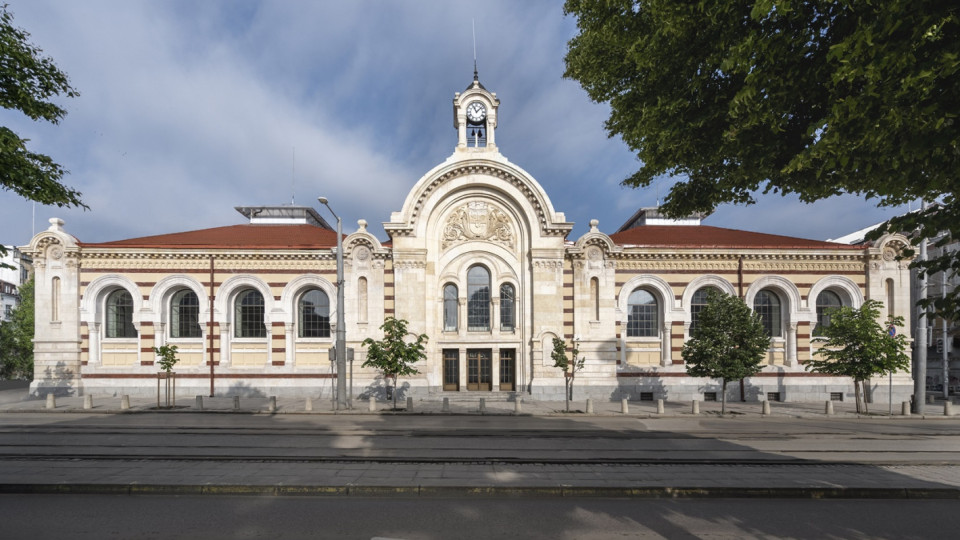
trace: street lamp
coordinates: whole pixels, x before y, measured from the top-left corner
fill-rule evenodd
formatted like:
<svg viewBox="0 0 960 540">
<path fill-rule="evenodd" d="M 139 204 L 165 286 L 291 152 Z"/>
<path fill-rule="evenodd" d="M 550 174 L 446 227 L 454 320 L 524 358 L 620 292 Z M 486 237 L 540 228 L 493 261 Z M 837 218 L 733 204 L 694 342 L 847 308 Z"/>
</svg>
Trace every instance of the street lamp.
<svg viewBox="0 0 960 540">
<path fill-rule="evenodd" d="M 337 409 L 346 408 L 346 357 L 345 332 L 344 277 L 342 236 L 342 219 L 332 210 L 326 197 L 318 197 L 319 203 L 325 206 L 337 220 L 337 243 L 336 264 L 337 286 L 337 320 L 335 348 L 337 371 Z"/>
</svg>

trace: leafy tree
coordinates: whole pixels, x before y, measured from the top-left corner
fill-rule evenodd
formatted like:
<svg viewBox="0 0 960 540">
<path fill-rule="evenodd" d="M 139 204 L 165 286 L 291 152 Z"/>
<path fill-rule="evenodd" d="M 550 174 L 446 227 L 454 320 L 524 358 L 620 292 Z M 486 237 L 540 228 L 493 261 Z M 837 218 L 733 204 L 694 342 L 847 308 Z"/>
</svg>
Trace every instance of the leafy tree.
<svg viewBox="0 0 960 540">
<path fill-rule="evenodd" d="M 179 358 L 177 357 L 178 349 L 177 345 L 163 345 L 163 346 L 153 348 L 156 355 L 157 355 L 161 358 L 158 362 L 161 369 L 168 373 L 172 372 L 175 364 L 179 362 Z"/>
<path fill-rule="evenodd" d="M 0 322 L 0 377 L 7 379 L 32 379 L 33 373 L 34 301 L 34 281 L 32 278 L 19 288 L 20 304 L 13 309 L 10 320 L 5 322 Z"/>
<path fill-rule="evenodd" d="M 641 160 L 641 167 L 623 184 L 642 188 L 663 175 L 679 177 L 661 209 L 674 216 L 710 210 L 723 203 L 754 203 L 753 192 L 796 193 L 802 201 L 811 202 L 843 193 L 863 195 L 883 206 L 896 206 L 918 198 L 941 201 L 940 207 L 896 218 L 870 235 L 873 239 L 888 231 L 919 233 L 916 238 L 948 232 L 945 243 L 960 237 L 960 203 L 957 199 L 960 165 L 960 124 L 956 102 L 960 89 L 960 4 L 950 0 L 752 0 L 683 2 L 672 0 L 566 0 L 565 13 L 576 16 L 579 32 L 569 43 L 565 76 L 577 80 L 596 102 L 610 102 L 611 113 L 605 125 L 610 136 L 620 136 Z M 960 268 L 960 253 L 955 251 L 930 261 L 914 263 L 930 272 Z M 932 303 L 951 320 L 960 319 L 960 292 L 958 288 L 945 300 Z"/>
<path fill-rule="evenodd" d="M 728 381 L 743 379 L 759 372 L 769 347 L 770 341 L 759 315 L 755 313 L 738 297 L 727 295 L 716 290 L 709 290 L 707 303 L 698 314 L 697 324 L 691 331 L 691 336 L 682 349 L 682 356 L 686 363 L 687 373 L 692 376 L 720 379 L 722 383 L 722 397 L 721 414 L 725 414 L 726 390 Z"/>
<path fill-rule="evenodd" d="M 396 404 L 397 394 L 396 389 L 398 376 L 407 376 L 420 373 L 411 365 L 426 358 L 425 349 L 425 342 L 429 339 L 426 334 L 414 334 L 407 331 L 408 321 L 388 316 L 381 328 L 384 333 L 384 339 L 377 341 L 367 337 L 361 344 L 368 348 L 367 358 L 361 366 L 366 367 L 373 367 L 384 374 L 388 378 L 393 378 L 395 391 L 393 393 L 393 409 L 397 408 Z M 413 341 L 408 341 L 408 336 L 413 336 Z"/>
<path fill-rule="evenodd" d="M 867 413 L 868 409 L 863 390 L 864 382 L 874 375 L 881 375 L 910 369 L 910 358 L 906 353 L 906 338 L 902 335 L 891 336 L 885 327 L 878 322 L 883 304 L 875 300 L 867 300 L 858 310 L 845 306 L 830 311 L 830 324 L 821 328 L 821 336 L 813 339 L 824 345 L 814 354 L 824 359 L 815 359 L 805 364 L 805 369 L 820 373 L 851 377 L 854 381 L 857 411 Z M 888 324 L 900 326 L 904 324 L 903 317 L 892 317 Z"/>
<path fill-rule="evenodd" d="M 579 357 L 579 350 L 575 343 L 572 352 L 572 360 L 568 359 L 566 352 L 566 345 L 565 341 L 559 338 L 552 338 L 553 350 L 550 357 L 554 360 L 554 367 L 560 368 L 564 372 L 565 380 L 566 411 L 570 413 L 570 401 L 572 397 L 573 384 L 576 372 L 582 370 L 585 362 L 585 358 Z"/>
<path fill-rule="evenodd" d="M 19 111 L 34 120 L 43 120 L 56 124 L 66 115 L 66 110 L 49 100 L 56 96 L 76 97 L 80 94 L 70 86 L 67 75 L 58 69 L 51 58 L 44 56 L 42 50 L 28 41 L 29 33 L 13 25 L 13 17 L 5 4 L 0 7 L 0 106 L 6 109 Z M 47 155 L 30 151 L 27 147 L 27 141 L 5 126 L 0 126 L 0 188 L 11 191 L 25 198 L 47 205 L 88 207 L 80 201 L 80 192 L 63 185 L 60 181 L 66 171 Z M 0 244 L 0 255 L 6 252 Z"/>
</svg>

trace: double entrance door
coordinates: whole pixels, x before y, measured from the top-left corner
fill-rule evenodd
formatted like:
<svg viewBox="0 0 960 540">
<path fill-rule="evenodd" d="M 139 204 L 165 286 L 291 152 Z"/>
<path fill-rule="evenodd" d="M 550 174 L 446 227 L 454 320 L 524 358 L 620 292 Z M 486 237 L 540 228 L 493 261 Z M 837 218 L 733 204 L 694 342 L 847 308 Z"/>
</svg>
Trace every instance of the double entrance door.
<svg viewBox="0 0 960 540">
<path fill-rule="evenodd" d="M 471 391 L 491 391 L 493 387 L 493 349 L 466 349 L 466 390 Z M 459 349 L 443 349 L 443 390 L 448 391 L 460 391 L 460 375 L 461 361 Z M 502 391 L 515 391 L 516 349 L 501 349 L 497 352 L 499 357 L 498 374 L 498 388 Z"/>
</svg>

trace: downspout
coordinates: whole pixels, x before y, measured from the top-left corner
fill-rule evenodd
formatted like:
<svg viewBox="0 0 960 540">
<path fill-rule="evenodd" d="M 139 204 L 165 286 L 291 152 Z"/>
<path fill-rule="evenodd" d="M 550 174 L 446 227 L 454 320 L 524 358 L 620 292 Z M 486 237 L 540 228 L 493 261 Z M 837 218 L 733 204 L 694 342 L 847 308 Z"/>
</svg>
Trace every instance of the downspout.
<svg viewBox="0 0 960 540">
<path fill-rule="evenodd" d="M 214 382 L 215 378 L 214 367 L 214 330 L 215 326 L 214 313 L 214 256 L 210 255 L 209 261 L 210 263 L 209 284 L 210 289 L 209 296 L 209 306 L 210 316 L 208 336 L 209 336 L 209 354 L 210 376 L 210 397 L 214 397 Z"/>
<path fill-rule="evenodd" d="M 744 297 L 743 288 L 743 256 L 741 255 L 738 259 L 738 268 L 737 272 L 738 280 L 738 294 L 741 299 L 745 298 Z"/>
</svg>

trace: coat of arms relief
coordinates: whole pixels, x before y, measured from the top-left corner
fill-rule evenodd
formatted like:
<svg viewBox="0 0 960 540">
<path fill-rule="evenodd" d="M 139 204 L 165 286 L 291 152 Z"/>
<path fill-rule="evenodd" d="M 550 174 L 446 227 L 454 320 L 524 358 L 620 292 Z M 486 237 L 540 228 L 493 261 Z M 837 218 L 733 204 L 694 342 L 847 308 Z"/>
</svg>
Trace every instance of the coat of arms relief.
<svg viewBox="0 0 960 540">
<path fill-rule="evenodd" d="M 454 210 L 447 219 L 443 229 L 442 246 L 443 250 L 460 243 L 473 240 L 488 241 L 498 243 L 512 249 L 514 245 L 514 235 L 510 219 L 505 212 L 493 206 L 481 201 L 472 201 Z"/>
</svg>

